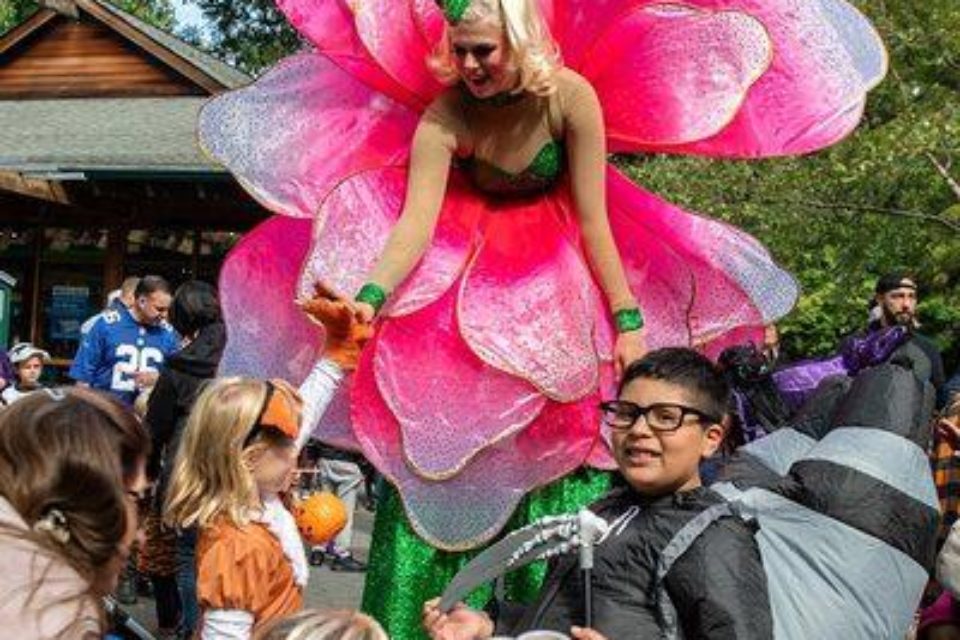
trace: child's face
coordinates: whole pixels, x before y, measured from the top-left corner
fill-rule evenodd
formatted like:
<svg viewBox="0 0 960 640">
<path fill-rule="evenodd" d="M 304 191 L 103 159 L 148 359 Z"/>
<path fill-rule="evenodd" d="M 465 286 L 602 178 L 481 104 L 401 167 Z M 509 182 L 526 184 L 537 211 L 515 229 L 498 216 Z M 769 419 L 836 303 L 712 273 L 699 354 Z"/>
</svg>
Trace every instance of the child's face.
<svg viewBox="0 0 960 640">
<path fill-rule="evenodd" d="M 687 414 L 677 429 L 670 431 L 656 431 L 651 429 L 644 417 L 639 418 L 629 430 L 612 430 L 614 456 L 621 472 L 633 489 L 644 495 L 657 496 L 700 487 L 699 465 L 701 460 L 713 454 L 721 443 L 724 433 L 722 425 L 706 423 L 700 416 Z M 645 407 L 655 404 L 674 404 L 710 413 L 697 393 L 677 384 L 649 378 L 639 378 L 630 382 L 618 398 Z"/>
<path fill-rule="evenodd" d="M 288 445 L 272 445 L 263 449 L 252 458 L 251 471 L 260 493 L 279 493 L 289 489 L 296 468 L 297 454 L 296 446 L 292 443 Z"/>
<path fill-rule="evenodd" d="M 17 374 L 21 384 L 28 385 L 36 384 L 42 374 L 43 364 L 42 360 L 39 356 L 35 356 L 17 365 Z"/>
</svg>

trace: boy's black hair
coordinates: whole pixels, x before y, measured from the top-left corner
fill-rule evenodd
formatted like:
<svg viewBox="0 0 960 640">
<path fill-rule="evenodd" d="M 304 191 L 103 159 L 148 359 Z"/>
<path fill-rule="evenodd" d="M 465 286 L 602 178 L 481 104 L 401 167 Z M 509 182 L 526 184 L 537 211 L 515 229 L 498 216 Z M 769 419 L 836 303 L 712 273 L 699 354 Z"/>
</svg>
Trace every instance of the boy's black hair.
<svg viewBox="0 0 960 640">
<path fill-rule="evenodd" d="M 163 277 L 156 275 L 147 275 L 140 279 L 134 292 L 135 299 L 143 296 L 147 296 L 157 291 L 160 291 L 172 295 L 172 290 L 170 284 Z"/>
<path fill-rule="evenodd" d="M 669 347 L 649 352 L 640 359 L 631 363 L 625 370 L 618 389 L 618 397 L 630 382 L 639 378 L 660 380 L 684 387 L 698 394 L 707 405 L 698 408 L 711 415 L 722 416 L 727 413 L 730 388 L 719 368 L 710 360 L 701 354 L 689 348 Z"/>
<path fill-rule="evenodd" d="M 187 336 L 208 325 L 222 321 L 222 312 L 216 289 L 208 283 L 196 280 L 192 280 L 179 286 L 174 297 L 170 312 L 170 322 L 176 331 L 182 335 Z"/>
</svg>

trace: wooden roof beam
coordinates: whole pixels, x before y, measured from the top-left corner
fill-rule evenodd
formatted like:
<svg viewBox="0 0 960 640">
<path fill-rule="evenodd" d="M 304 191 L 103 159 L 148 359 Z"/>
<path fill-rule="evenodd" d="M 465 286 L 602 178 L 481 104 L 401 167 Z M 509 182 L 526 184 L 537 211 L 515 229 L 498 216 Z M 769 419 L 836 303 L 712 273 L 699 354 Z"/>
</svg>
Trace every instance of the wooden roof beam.
<svg viewBox="0 0 960 640">
<path fill-rule="evenodd" d="M 26 177 L 22 173 L 7 171 L 0 171 L 0 190 L 45 201 L 68 205 L 73 204 L 62 183 L 58 181 Z"/>
<path fill-rule="evenodd" d="M 37 30 L 51 21 L 55 19 L 58 15 L 56 11 L 49 9 L 40 9 L 26 20 L 15 27 L 9 32 L 0 38 L 0 56 L 12 49 L 27 39 Z"/>
<path fill-rule="evenodd" d="M 218 93 L 224 88 L 221 83 L 201 71 L 164 47 L 160 46 L 146 35 L 95 2 L 91 0 L 76 0 L 77 6 L 121 34 L 142 49 L 202 88 L 212 94 Z"/>
</svg>

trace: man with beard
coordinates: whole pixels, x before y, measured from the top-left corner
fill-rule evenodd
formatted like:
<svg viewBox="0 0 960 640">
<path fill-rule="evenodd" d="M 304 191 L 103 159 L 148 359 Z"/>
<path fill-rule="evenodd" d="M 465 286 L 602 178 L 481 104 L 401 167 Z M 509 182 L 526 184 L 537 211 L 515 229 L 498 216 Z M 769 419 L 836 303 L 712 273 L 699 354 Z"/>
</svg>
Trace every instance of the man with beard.
<svg viewBox="0 0 960 640">
<path fill-rule="evenodd" d="M 908 328 L 911 336 L 906 346 L 912 345 L 920 349 L 929 360 L 931 368 L 930 379 L 938 394 L 938 405 L 942 405 L 941 391 L 945 383 L 945 373 L 941 355 L 935 343 L 929 338 L 917 332 L 919 325 L 917 318 L 918 288 L 915 278 L 905 272 L 898 271 L 886 274 L 878 280 L 875 290 L 875 298 L 877 318 L 871 321 L 868 327 L 868 332 L 899 325 Z"/>
</svg>

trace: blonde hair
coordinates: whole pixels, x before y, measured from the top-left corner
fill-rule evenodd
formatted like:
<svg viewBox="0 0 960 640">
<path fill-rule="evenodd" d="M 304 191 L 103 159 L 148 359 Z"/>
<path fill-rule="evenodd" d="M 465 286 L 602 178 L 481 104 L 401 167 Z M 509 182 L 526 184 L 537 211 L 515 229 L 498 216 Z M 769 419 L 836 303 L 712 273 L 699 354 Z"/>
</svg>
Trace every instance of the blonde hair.
<svg viewBox="0 0 960 640">
<path fill-rule="evenodd" d="M 512 65 L 519 72 L 520 82 L 515 92 L 526 91 L 541 97 L 546 97 L 556 92 L 555 72 L 562 66 L 560 52 L 538 7 L 536 0 L 471 0 L 459 24 L 469 24 L 492 20 L 503 28 L 510 51 Z M 461 80 L 453 57 L 450 35 L 451 24 L 445 22 L 442 37 L 437 47 L 427 60 L 427 66 L 441 83 L 452 86 Z"/>
<path fill-rule="evenodd" d="M 282 618 L 267 624 L 255 636 L 256 640 L 388 640 L 388 636 L 374 619 L 360 612 L 345 610 L 323 611 L 305 610 L 297 614 Z"/>
<path fill-rule="evenodd" d="M 249 466 L 250 460 L 268 447 L 286 443 L 287 439 L 270 429 L 260 431 L 249 446 L 244 446 L 262 410 L 267 394 L 267 384 L 261 380 L 239 377 L 216 379 L 206 386 L 197 399 L 189 416 L 177 454 L 164 507 L 164 522 L 169 526 L 183 528 L 206 527 L 223 515 L 239 527 L 248 524 L 259 504 L 258 490 Z"/>
</svg>

